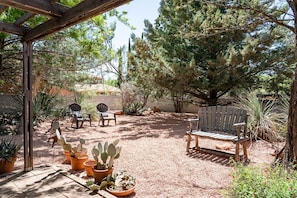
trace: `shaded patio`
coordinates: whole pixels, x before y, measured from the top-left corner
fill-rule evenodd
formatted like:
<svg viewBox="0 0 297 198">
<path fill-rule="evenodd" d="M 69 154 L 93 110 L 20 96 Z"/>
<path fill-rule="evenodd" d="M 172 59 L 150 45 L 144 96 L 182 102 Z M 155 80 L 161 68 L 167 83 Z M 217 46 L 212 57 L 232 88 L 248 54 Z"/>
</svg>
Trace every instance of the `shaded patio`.
<svg viewBox="0 0 297 198">
<path fill-rule="evenodd" d="M 104 191 L 102 191 L 95 193 L 89 190 L 85 185 L 85 181 L 59 168 L 52 166 L 45 165 L 36 167 L 32 171 L 28 172 L 20 171 L 16 171 L 10 174 L 4 175 L 0 175 L 0 197 L 18 198 L 22 198 L 43 197 L 41 198 L 53 197 L 57 198 L 74 197 L 94 198 L 99 197 L 114 198 L 114 196 Z"/>
</svg>

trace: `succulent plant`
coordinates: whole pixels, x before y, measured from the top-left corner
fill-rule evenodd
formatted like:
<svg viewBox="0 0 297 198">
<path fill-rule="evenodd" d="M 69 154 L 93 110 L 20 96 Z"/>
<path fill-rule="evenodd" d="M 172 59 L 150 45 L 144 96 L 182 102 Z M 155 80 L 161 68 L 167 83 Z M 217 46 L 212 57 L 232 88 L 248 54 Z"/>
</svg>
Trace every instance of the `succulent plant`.
<svg viewBox="0 0 297 198">
<path fill-rule="evenodd" d="M 6 160 L 11 161 L 13 157 L 16 157 L 19 150 L 20 150 L 21 146 L 21 145 L 16 144 L 14 141 L 6 139 L 2 139 L 0 145 L 0 160 Z"/>
<path fill-rule="evenodd" d="M 78 141 L 80 142 L 76 147 L 72 147 L 71 150 L 71 156 L 77 158 L 87 156 L 87 148 L 85 148 L 84 149 L 83 144 L 85 144 L 85 140 L 81 139 Z"/>
<path fill-rule="evenodd" d="M 72 148 L 71 144 L 67 143 L 66 138 L 67 137 L 57 136 L 58 138 L 57 142 L 63 147 L 63 150 L 67 152 L 71 152 Z"/>
<path fill-rule="evenodd" d="M 112 175 L 109 175 L 103 179 L 100 185 L 95 184 L 94 182 L 90 181 L 87 182 L 87 185 L 92 191 L 105 189 L 108 188 L 109 190 L 116 191 L 123 191 L 128 190 L 136 186 L 136 182 L 135 178 L 131 175 L 126 172 L 128 171 L 120 170 L 111 176 Z"/>
<path fill-rule="evenodd" d="M 81 139 L 79 140 L 79 144 L 78 144 L 75 146 L 73 146 L 69 143 L 67 143 L 66 138 L 67 137 L 61 137 L 58 139 L 58 143 L 61 145 L 62 145 L 64 151 L 69 152 L 71 152 L 71 156 L 76 158 L 80 157 L 87 156 L 87 148 L 85 148 L 84 149 L 83 144 L 85 144 L 85 140 Z"/>
<path fill-rule="evenodd" d="M 119 158 L 120 157 L 121 147 L 117 146 L 117 145 L 119 142 L 119 140 L 115 140 L 115 141 L 109 144 L 110 143 L 106 142 L 105 141 L 104 146 L 100 141 L 97 146 L 97 149 L 95 145 L 92 150 L 92 154 L 95 161 L 97 162 L 96 169 L 101 170 L 109 169 L 113 167 L 114 161 L 114 160 Z"/>
</svg>

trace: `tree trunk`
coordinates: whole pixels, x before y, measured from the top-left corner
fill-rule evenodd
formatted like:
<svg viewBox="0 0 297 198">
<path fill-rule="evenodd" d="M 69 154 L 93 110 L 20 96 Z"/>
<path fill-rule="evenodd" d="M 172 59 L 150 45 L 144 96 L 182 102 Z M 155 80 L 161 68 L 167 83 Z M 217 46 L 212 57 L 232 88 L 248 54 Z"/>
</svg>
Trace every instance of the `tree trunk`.
<svg viewBox="0 0 297 198">
<path fill-rule="evenodd" d="M 291 163 L 296 164 L 297 154 L 297 111 L 296 113 L 297 107 L 297 65 L 296 63 L 295 69 L 295 73 L 291 89 L 290 98 L 290 102 L 288 120 L 288 129 L 286 141 L 283 158 L 283 163 L 285 167 L 288 167 Z M 295 57 L 297 57 L 297 2 L 295 1 L 291 1 L 291 5 L 290 5 L 293 11 L 294 15 L 295 39 Z"/>
</svg>

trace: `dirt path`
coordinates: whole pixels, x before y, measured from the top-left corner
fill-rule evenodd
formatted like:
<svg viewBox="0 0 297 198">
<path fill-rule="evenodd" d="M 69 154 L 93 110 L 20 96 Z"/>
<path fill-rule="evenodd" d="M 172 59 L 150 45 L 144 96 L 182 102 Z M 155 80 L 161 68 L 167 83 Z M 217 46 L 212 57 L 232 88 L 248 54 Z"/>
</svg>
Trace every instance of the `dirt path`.
<svg viewBox="0 0 297 198">
<path fill-rule="evenodd" d="M 187 118 L 193 118 L 194 114 L 184 114 L 166 113 L 162 112 L 143 116 L 130 116 L 122 115 L 117 117 L 117 126 L 112 121 L 109 126 L 103 127 L 98 126 L 98 122 L 95 120 L 90 128 L 86 122 L 83 128 L 79 129 L 70 128 L 71 123 L 67 119 L 61 122 L 62 133 L 67 137 L 67 141 L 76 143 L 80 137 L 86 140 L 89 151 L 89 157 L 91 158 L 91 148 L 99 141 L 112 141 L 119 138 L 122 149 L 122 155 L 115 163 L 115 170 L 123 169 L 135 176 L 137 181 L 136 193 L 130 197 L 139 198 L 168 197 L 181 197 L 185 198 L 204 197 L 210 197 L 212 198 L 223 197 L 223 193 L 230 184 L 232 166 L 230 160 L 222 158 L 212 155 L 193 152 L 189 154 L 185 153 L 186 144 L 184 134 L 188 127 Z M 44 134 L 49 128 L 51 122 L 44 122 L 38 127 L 34 133 L 34 164 L 53 164 L 71 172 L 71 168 L 70 165 L 63 164 L 64 158 L 63 151 L 60 145 L 55 145 L 53 149 Z M 258 141 L 249 148 L 250 165 L 265 163 L 269 163 L 273 161 L 273 153 L 275 149 L 272 145 L 262 141 Z M 219 145 L 222 146 L 222 143 L 210 140 L 202 140 L 201 145 L 214 147 Z M 17 169 L 23 169 L 23 160 L 21 154 L 16 165 Z M 85 177 L 85 172 L 72 172 L 80 177 Z M 14 136 L 15 141 L 22 142 L 22 136 Z"/>
</svg>

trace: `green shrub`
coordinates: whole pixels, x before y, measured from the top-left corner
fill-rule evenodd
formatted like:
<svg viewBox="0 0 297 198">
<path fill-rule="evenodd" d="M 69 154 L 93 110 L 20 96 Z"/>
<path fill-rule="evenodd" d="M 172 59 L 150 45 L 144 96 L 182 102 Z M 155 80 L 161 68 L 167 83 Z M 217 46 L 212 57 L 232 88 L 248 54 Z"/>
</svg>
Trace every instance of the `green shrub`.
<svg viewBox="0 0 297 198">
<path fill-rule="evenodd" d="M 233 176 L 233 180 L 230 189 L 229 194 L 231 197 L 242 198 L 256 197 L 263 198 L 290 198 L 297 197 L 297 172 L 292 170 L 288 171 L 280 167 L 269 168 L 251 167 L 245 167 L 242 165 L 238 165 L 232 174 Z"/>
<path fill-rule="evenodd" d="M 287 126 L 287 119 L 288 115 L 285 110 L 289 107 L 285 107 L 285 103 L 282 104 L 276 101 L 278 100 L 265 101 L 258 98 L 256 92 L 251 92 L 244 95 L 244 94 L 239 97 L 237 103 L 239 107 L 247 110 L 249 116 L 248 119 L 248 131 L 252 139 L 256 139 L 260 138 L 270 142 L 274 142 L 279 140 L 280 136 L 286 128 L 282 126 Z"/>
</svg>

